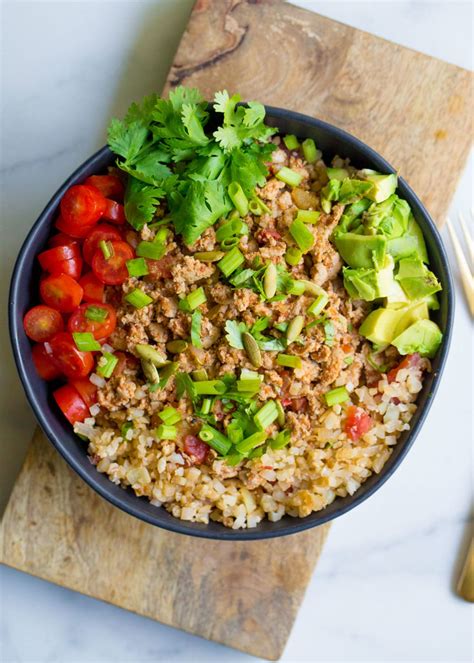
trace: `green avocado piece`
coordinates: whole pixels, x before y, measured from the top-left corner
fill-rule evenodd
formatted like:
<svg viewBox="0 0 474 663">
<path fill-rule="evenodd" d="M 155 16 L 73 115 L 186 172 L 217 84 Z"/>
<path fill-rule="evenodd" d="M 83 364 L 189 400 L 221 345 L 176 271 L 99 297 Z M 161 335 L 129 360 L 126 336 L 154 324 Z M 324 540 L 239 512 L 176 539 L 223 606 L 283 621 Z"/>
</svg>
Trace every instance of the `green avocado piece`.
<svg viewBox="0 0 474 663">
<path fill-rule="evenodd" d="M 348 207 L 345 210 L 338 225 L 333 232 L 333 237 L 347 232 L 360 223 L 360 215 L 371 205 L 371 201 L 366 198 L 362 198 L 361 200 L 353 203 Z"/>
<path fill-rule="evenodd" d="M 353 268 L 381 268 L 384 264 L 386 252 L 386 241 L 385 237 L 376 235 L 369 236 L 361 235 L 354 233 L 342 233 L 334 238 L 335 243 L 338 250 L 344 261 Z"/>
<path fill-rule="evenodd" d="M 398 336 L 406 329 L 418 320 L 429 319 L 429 312 L 427 302 L 421 301 L 410 306 L 398 309 L 401 314 L 401 316 L 394 333 L 394 337 Z"/>
<path fill-rule="evenodd" d="M 339 195 L 338 199 L 340 203 L 347 204 L 354 203 L 368 194 L 368 192 L 372 190 L 373 184 L 367 181 L 347 178 L 342 181 L 342 183 L 339 191 Z"/>
<path fill-rule="evenodd" d="M 365 319 L 359 329 L 359 333 L 376 345 L 385 346 L 390 344 L 395 336 L 395 331 L 404 313 L 397 310 L 380 308 L 371 312 Z"/>
<path fill-rule="evenodd" d="M 344 286 L 352 299 L 361 299 L 367 301 L 372 301 L 377 298 L 377 292 L 376 271 L 373 269 L 367 269 L 363 268 L 353 269 L 345 267 L 343 269 Z"/>
<path fill-rule="evenodd" d="M 390 239 L 387 243 L 387 250 L 393 257 L 396 261 L 411 256 L 415 256 L 427 264 L 429 261 L 423 234 L 420 227 L 416 222 L 412 214 L 410 214 L 406 231 L 401 237 Z"/>
<path fill-rule="evenodd" d="M 394 194 L 381 203 L 372 203 L 364 216 L 363 222 L 367 230 L 372 229 L 376 229 L 377 234 L 384 234 L 388 239 L 392 239 L 400 237 L 406 232 L 410 214 L 410 208 L 408 203 Z"/>
<path fill-rule="evenodd" d="M 442 333 L 438 326 L 432 321 L 428 319 L 423 319 L 415 322 L 406 329 L 399 335 L 393 339 L 392 343 L 401 355 L 411 354 L 417 352 L 422 356 L 433 357 L 440 345 L 442 340 Z"/>
<path fill-rule="evenodd" d="M 349 173 L 346 169 L 342 168 L 335 168 L 327 167 L 326 169 L 327 175 L 329 180 L 339 180 L 341 181 L 349 177 Z"/>
<path fill-rule="evenodd" d="M 423 301 L 427 303 L 428 308 L 431 310 L 439 310 L 440 306 L 437 295 L 434 293 L 431 294 L 426 296 Z"/>
<path fill-rule="evenodd" d="M 383 202 L 393 194 L 397 187 L 398 179 L 396 174 L 389 174 L 385 175 L 369 169 L 363 169 L 361 172 L 367 181 L 371 182 L 375 186 L 365 195 L 372 200 L 377 203 Z"/>
<path fill-rule="evenodd" d="M 418 300 L 442 290 L 440 283 L 436 277 L 419 258 L 412 258 L 400 259 L 398 272 L 395 278 L 399 282 L 407 296 L 411 300 Z"/>
</svg>

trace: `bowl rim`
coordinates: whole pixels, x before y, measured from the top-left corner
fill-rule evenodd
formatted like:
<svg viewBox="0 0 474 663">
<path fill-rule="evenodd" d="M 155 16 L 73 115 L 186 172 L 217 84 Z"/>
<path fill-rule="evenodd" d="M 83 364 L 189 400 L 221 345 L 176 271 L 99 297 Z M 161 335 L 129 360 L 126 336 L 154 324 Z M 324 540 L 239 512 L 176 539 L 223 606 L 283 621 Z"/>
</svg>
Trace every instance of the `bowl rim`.
<svg viewBox="0 0 474 663">
<path fill-rule="evenodd" d="M 454 315 L 454 293 L 452 277 L 446 253 L 439 231 L 419 198 L 403 178 L 399 177 L 397 189 L 403 189 L 402 198 L 409 198 L 410 206 L 416 206 L 432 236 L 444 272 L 446 293 L 446 327 L 438 357 L 438 367 L 432 378 L 431 390 L 414 425 L 409 431 L 403 447 L 395 461 L 386 471 L 382 470 L 372 485 L 363 490 L 364 484 L 355 492 L 350 501 L 332 512 L 326 514 L 327 508 L 317 512 L 317 521 L 309 516 L 302 518 L 292 518 L 286 526 L 262 531 L 258 528 L 232 530 L 222 525 L 219 531 L 209 530 L 205 524 L 198 529 L 194 524 L 173 517 L 169 522 L 158 522 L 146 511 L 139 509 L 140 498 L 136 497 L 136 505 L 126 503 L 102 485 L 95 476 L 98 472 L 92 464 L 93 472 L 88 472 L 74 457 L 67 447 L 51 430 L 45 414 L 39 406 L 35 393 L 28 379 L 28 363 L 31 369 L 32 361 L 23 359 L 19 344 L 22 327 L 17 318 L 16 312 L 22 268 L 34 236 L 50 213 L 56 209 L 62 196 L 67 188 L 80 180 L 93 164 L 112 154 L 107 145 L 96 152 L 79 166 L 64 182 L 53 195 L 27 234 L 16 259 L 11 278 L 8 302 L 10 338 L 16 367 L 29 403 L 45 435 L 69 465 L 92 489 L 114 506 L 143 521 L 171 532 L 207 539 L 241 541 L 252 541 L 291 535 L 322 525 L 348 512 L 366 500 L 382 486 L 398 468 L 411 448 L 423 425 L 433 402 L 447 358 L 451 340 Z M 265 105 L 266 114 L 271 117 L 270 124 L 278 124 L 278 120 L 293 121 L 324 132 L 347 143 L 378 164 L 377 168 L 389 173 L 396 173 L 396 169 L 377 152 L 361 140 L 342 129 L 317 118 L 282 108 Z"/>
</svg>

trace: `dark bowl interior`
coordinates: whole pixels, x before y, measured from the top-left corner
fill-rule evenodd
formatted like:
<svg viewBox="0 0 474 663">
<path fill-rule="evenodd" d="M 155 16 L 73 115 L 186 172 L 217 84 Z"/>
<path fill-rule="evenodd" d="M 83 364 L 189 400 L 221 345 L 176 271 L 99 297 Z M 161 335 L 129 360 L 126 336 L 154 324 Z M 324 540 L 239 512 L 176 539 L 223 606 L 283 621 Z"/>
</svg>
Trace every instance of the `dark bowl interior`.
<svg viewBox="0 0 474 663">
<path fill-rule="evenodd" d="M 411 430 L 403 434 L 380 474 L 371 476 L 354 495 L 338 499 L 325 509 L 301 519 L 287 516 L 275 523 L 264 521 L 254 529 L 233 531 L 213 521 L 206 525 L 186 522 L 176 519 L 164 509 L 151 505 L 146 498 L 139 498 L 129 489 L 124 490 L 111 482 L 104 474 L 100 474 L 88 460 L 85 443 L 73 434 L 71 427 L 58 410 L 51 396 L 51 387 L 38 377 L 32 362 L 30 343 L 22 328 L 22 319 L 28 308 L 37 303 L 39 271 L 36 256 L 44 247 L 53 228 L 53 223 L 60 200 L 66 189 L 73 184 L 82 182 L 87 176 L 103 171 L 113 160 L 109 148 L 103 148 L 77 169 L 65 182 L 52 198 L 32 228 L 21 249 L 13 272 L 9 302 L 9 319 L 11 339 L 16 363 L 26 394 L 38 421 L 50 440 L 74 470 L 103 497 L 128 513 L 154 525 L 176 532 L 200 537 L 230 540 L 252 540 L 287 535 L 320 525 L 341 515 L 366 499 L 384 483 L 399 465 L 413 443 L 431 406 L 447 356 L 453 321 L 453 307 L 452 282 L 444 249 L 435 225 L 417 197 L 404 180 L 400 178 L 398 193 L 409 202 L 415 217 L 423 231 L 427 245 L 432 269 L 441 281 L 443 289 L 440 295 L 440 309 L 434 317 L 444 333 L 443 343 L 433 362 L 433 372 L 426 377 L 418 402 L 419 406 L 412 420 Z M 291 133 L 303 138 L 312 137 L 327 159 L 337 155 L 348 157 L 357 167 L 369 167 L 382 172 L 394 172 L 393 167 L 374 151 L 356 138 L 333 126 L 313 118 L 282 109 L 267 107 L 267 122 L 279 128 L 282 134 Z"/>
</svg>

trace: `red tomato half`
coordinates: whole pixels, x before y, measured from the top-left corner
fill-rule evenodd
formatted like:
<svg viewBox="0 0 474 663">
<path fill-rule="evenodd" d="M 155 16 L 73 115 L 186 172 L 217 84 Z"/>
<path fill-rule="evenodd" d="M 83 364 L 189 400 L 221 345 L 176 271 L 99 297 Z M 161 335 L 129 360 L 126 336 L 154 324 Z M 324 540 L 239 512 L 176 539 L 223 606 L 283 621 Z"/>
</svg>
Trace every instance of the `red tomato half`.
<svg viewBox="0 0 474 663">
<path fill-rule="evenodd" d="M 125 224 L 126 220 L 124 209 L 124 206 L 114 200 L 106 199 L 106 207 L 103 216 L 104 218 L 112 223 L 119 225 Z"/>
<path fill-rule="evenodd" d="M 24 317 L 23 324 L 25 332 L 30 339 L 39 343 L 49 340 L 57 333 L 64 329 L 64 323 L 61 314 L 53 308 L 43 305 L 37 305 L 30 309 Z"/>
<path fill-rule="evenodd" d="M 90 382 L 89 378 L 78 378 L 76 379 L 71 379 L 69 382 L 77 391 L 87 406 L 90 407 L 97 402 L 97 388 L 94 384 Z"/>
<path fill-rule="evenodd" d="M 60 372 L 53 362 L 51 357 L 47 352 L 43 343 L 33 345 L 32 350 L 32 359 L 38 374 L 43 379 L 49 381 L 58 378 L 61 374 Z"/>
<path fill-rule="evenodd" d="M 94 254 L 99 249 L 99 242 L 103 241 L 120 241 L 122 238 L 118 229 L 110 225 L 101 223 L 92 229 L 88 234 L 84 242 L 83 251 L 84 260 L 90 265 L 92 262 Z"/>
<path fill-rule="evenodd" d="M 110 175 L 94 175 L 87 178 L 84 183 L 86 185 L 91 185 L 98 189 L 104 197 L 115 199 L 122 200 L 124 195 L 124 185 L 118 176 L 109 174 Z"/>
<path fill-rule="evenodd" d="M 65 416 L 71 424 L 78 422 L 83 422 L 86 418 L 90 416 L 89 409 L 77 391 L 73 386 L 67 384 L 62 386 L 53 392 L 53 396 L 57 404 Z"/>
<path fill-rule="evenodd" d="M 387 377 L 389 384 L 397 379 L 398 373 L 401 370 L 413 367 L 418 365 L 420 361 L 420 356 L 417 352 L 412 354 L 408 355 L 403 359 L 399 365 L 393 368 L 388 372 Z"/>
<path fill-rule="evenodd" d="M 40 295 L 42 300 L 49 306 L 63 313 L 69 313 L 79 306 L 83 294 L 83 290 L 76 280 L 65 274 L 59 275 L 51 275 L 42 280 L 40 287 Z"/>
<path fill-rule="evenodd" d="M 50 343 L 53 362 L 56 366 L 66 377 L 70 378 L 85 377 L 90 373 L 94 366 L 94 360 L 91 352 L 82 352 L 77 349 L 72 334 L 65 332 L 60 332 L 53 337 L 49 342 Z"/>
<path fill-rule="evenodd" d="M 202 441 L 197 437 L 193 435 L 186 435 L 184 443 L 184 449 L 185 453 L 189 455 L 194 463 L 195 464 L 200 464 L 204 463 L 207 458 L 209 451 L 209 446 Z"/>
<path fill-rule="evenodd" d="M 345 431 L 347 435 L 352 441 L 356 441 L 363 435 L 371 429 L 373 425 L 372 419 L 370 417 L 362 408 L 352 405 L 347 408 L 347 415 L 345 425 Z"/>
<path fill-rule="evenodd" d="M 115 330 L 116 324 L 116 314 L 114 308 L 108 304 L 96 302 L 91 304 L 83 304 L 76 309 L 71 315 L 68 321 L 68 330 L 71 332 L 91 332 L 96 340 L 104 340 Z M 86 314 L 89 307 L 99 308 L 107 313 L 107 317 L 102 321 L 97 321 L 89 319 Z"/>
<path fill-rule="evenodd" d="M 99 281 L 92 271 L 82 276 L 79 282 L 80 285 L 83 289 L 83 300 L 86 302 L 103 302 L 105 298 L 105 291 L 104 284 Z"/>
<path fill-rule="evenodd" d="M 63 232 L 61 232 L 54 235 L 50 238 L 48 242 L 48 246 L 52 248 L 60 246 L 65 246 L 73 244 L 78 244 L 77 239 Z"/>
<path fill-rule="evenodd" d="M 66 225 L 74 229 L 80 230 L 81 228 L 93 226 L 100 219 L 104 212 L 106 207 L 106 200 L 99 190 L 92 186 L 80 185 L 74 185 L 65 192 L 60 204 L 61 215 Z M 67 233 L 76 236 L 74 232 Z"/>
<path fill-rule="evenodd" d="M 132 249 L 126 242 L 120 241 L 111 241 L 113 251 L 113 255 L 107 260 L 105 258 L 101 250 L 97 250 L 94 255 L 92 262 L 92 268 L 94 273 L 100 281 L 108 285 L 121 285 L 129 276 L 126 264 L 126 261 L 134 257 L 134 253 Z"/>
<path fill-rule="evenodd" d="M 164 278 L 171 278 L 172 275 L 171 268 L 173 264 L 174 258 L 168 255 L 158 260 L 147 259 L 147 265 L 149 272 L 146 278 L 147 281 L 153 281 L 157 279 Z"/>
<path fill-rule="evenodd" d="M 60 235 L 61 234 L 72 236 L 76 241 L 85 237 L 89 233 L 91 226 L 79 226 L 67 223 L 60 215 L 57 220 L 55 225 L 57 229 L 61 231 Z"/>
<path fill-rule="evenodd" d="M 55 275 L 64 273 L 76 279 L 80 277 L 83 263 L 79 247 L 77 243 L 63 245 L 51 248 L 39 254 L 38 259 L 42 268 L 51 274 Z"/>
</svg>

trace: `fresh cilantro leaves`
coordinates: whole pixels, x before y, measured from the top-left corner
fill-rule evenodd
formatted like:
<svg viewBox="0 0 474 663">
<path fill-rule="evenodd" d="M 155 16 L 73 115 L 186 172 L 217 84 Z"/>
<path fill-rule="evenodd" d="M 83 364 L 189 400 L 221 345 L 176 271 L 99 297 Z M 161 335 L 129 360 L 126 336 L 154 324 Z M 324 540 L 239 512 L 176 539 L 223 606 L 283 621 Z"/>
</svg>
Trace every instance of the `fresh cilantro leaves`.
<svg viewBox="0 0 474 663">
<path fill-rule="evenodd" d="M 243 349 L 242 333 L 247 332 L 252 335 L 261 349 L 265 351 L 280 351 L 286 348 L 286 338 L 278 338 L 271 336 L 264 335 L 262 332 L 268 328 L 270 322 L 268 317 L 257 318 L 255 323 L 249 329 L 245 323 L 228 320 L 225 325 L 226 334 L 226 338 L 230 346 L 239 349 Z"/>
</svg>

